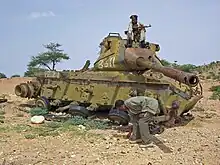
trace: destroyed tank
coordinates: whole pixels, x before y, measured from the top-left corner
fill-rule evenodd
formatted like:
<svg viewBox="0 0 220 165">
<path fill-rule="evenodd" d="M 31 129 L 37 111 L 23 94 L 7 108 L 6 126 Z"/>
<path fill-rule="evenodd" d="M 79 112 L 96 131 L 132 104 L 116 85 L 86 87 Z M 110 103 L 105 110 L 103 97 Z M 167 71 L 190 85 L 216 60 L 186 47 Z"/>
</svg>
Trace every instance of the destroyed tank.
<svg viewBox="0 0 220 165">
<path fill-rule="evenodd" d="M 27 98 L 32 98 L 36 99 L 36 106 L 52 109 L 55 107 L 55 111 L 60 112 L 66 112 L 73 115 L 73 116 L 78 115 L 85 117 L 92 116 L 107 111 L 108 118 L 113 121 L 117 121 L 123 124 L 127 124 L 129 121 L 129 117 L 127 113 L 115 109 L 114 105 L 117 100 L 125 100 L 133 96 L 146 96 L 155 98 L 159 97 L 162 99 L 163 105 L 168 109 L 162 109 L 159 115 L 155 118 L 155 122 L 167 122 L 170 118 L 169 107 L 171 107 L 173 102 L 178 101 L 179 105 L 177 109 L 177 116 L 181 116 L 182 114 L 187 112 L 194 107 L 197 102 L 202 98 L 202 87 L 197 76 L 193 74 L 184 72 L 170 67 L 163 66 L 157 55 L 160 49 L 160 45 L 158 44 L 146 42 L 144 47 L 140 47 L 138 43 L 133 43 L 132 47 L 127 47 L 127 40 L 122 38 L 119 33 L 109 33 L 100 44 L 100 51 L 98 59 L 94 62 L 94 66 L 89 69 L 90 61 L 87 61 L 83 68 L 79 70 L 47 71 L 40 73 L 36 76 L 36 80 L 20 84 L 15 87 L 15 94 L 20 97 Z"/>
</svg>

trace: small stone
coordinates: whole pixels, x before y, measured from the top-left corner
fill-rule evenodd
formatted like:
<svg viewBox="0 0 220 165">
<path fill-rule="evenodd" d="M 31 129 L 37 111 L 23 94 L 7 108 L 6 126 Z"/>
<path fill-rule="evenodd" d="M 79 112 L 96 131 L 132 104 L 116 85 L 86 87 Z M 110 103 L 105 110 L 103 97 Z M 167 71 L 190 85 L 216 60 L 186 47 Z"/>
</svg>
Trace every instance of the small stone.
<svg viewBox="0 0 220 165">
<path fill-rule="evenodd" d="M 109 140 L 110 138 L 106 136 L 107 137 L 103 137 L 103 140 Z"/>
<path fill-rule="evenodd" d="M 126 151 L 121 151 L 122 154 L 126 154 Z"/>
<path fill-rule="evenodd" d="M 113 140 L 116 141 L 119 139 L 114 137 L 113 136 Z"/>
<path fill-rule="evenodd" d="M 77 155 L 71 155 L 71 158 L 73 158 Z"/>
<path fill-rule="evenodd" d="M 33 116 L 31 119 L 31 123 L 35 124 L 39 124 L 43 123 L 45 119 L 44 116 Z"/>
<path fill-rule="evenodd" d="M 78 129 L 85 130 L 86 127 L 82 125 L 77 126 L 80 128 Z"/>
</svg>

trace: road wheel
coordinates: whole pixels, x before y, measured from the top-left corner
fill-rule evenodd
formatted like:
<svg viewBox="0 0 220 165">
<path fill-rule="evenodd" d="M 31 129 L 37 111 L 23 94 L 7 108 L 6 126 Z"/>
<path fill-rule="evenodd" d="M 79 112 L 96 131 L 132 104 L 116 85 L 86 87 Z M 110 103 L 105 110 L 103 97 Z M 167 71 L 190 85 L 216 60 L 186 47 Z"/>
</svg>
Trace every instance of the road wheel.
<svg viewBox="0 0 220 165">
<path fill-rule="evenodd" d="M 118 110 L 119 109 L 114 109 L 110 110 L 110 111 L 108 115 L 109 120 L 113 121 L 122 125 L 126 125 L 128 124 L 130 120 L 129 116 L 126 112 Z"/>
<path fill-rule="evenodd" d="M 49 110 L 50 108 L 50 104 L 49 100 L 45 97 L 41 97 L 37 99 L 36 99 L 35 103 L 36 107 L 38 107 Z"/>
<path fill-rule="evenodd" d="M 85 107 L 76 105 L 71 105 L 69 109 L 68 113 L 72 115 L 70 116 L 74 116 L 72 117 L 76 116 L 80 116 L 86 118 L 89 116 L 89 112 Z"/>
</svg>

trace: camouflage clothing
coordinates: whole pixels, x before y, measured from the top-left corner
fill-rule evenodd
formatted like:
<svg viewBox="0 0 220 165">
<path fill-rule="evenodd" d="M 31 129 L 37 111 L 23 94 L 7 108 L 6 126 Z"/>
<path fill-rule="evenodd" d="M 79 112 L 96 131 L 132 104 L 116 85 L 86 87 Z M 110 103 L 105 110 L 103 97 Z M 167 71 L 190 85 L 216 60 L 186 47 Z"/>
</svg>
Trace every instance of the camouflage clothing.
<svg viewBox="0 0 220 165">
<path fill-rule="evenodd" d="M 136 114 L 134 115 L 146 112 L 152 113 L 154 115 L 158 113 L 159 113 L 160 109 L 159 111 L 159 105 L 158 100 L 154 99 L 154 98 L 142 96 L 135 96 L 137 97 L 132 97 L 125 101 L 125 105 L 128 109 L 129 107 L 130 113 Z"/>
<path fill-rule="evenodd" d="M 129 109 L 128 112 L 133 126 L 133 130 L 132 134 L 131 139 L 132 140 L 142 139 L 145 143 L 148 143 L 151 139 L 151 135 L 149 129 L 149 123 L 152 119 L 153 116 L 160 112 L 159 108 L 159 104 L 157 100 L 153 98 L 142 96 L 138 96 L 130 98 L 124 102 L 125 106 Z"/>
<path fill-rule="evenodd" d="M 140 42 L 143 41 L 145 41 L 146 30 L 144 28 L 140 30 L 140 34 L 138 36 L 134 35 L 134 26 L 131 21 L 130 23 L 129 21 L 128 30 L 128 38 L 131 38 L 132 41 L 136 40 Z M 136 24 L 137 27 L 144 26 L 143 24 L 139 23 Z M 135 36 L 137 37 L 139 38 L 135 38 Z"/>
</svg>

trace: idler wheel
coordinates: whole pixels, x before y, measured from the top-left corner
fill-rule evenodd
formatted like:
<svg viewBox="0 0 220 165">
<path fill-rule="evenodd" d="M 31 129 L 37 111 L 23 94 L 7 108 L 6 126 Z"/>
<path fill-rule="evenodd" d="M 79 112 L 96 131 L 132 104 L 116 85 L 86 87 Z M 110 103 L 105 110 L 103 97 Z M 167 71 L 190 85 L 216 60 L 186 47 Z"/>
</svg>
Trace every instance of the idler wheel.
<svg viewBox="0 0 220 165">
<path fill-rule="evenodd" d="M 16 85 L 15 88 L 15 93 L 17 96 L 21 96 L 22 94 L 22 90 L 20 86 L 21 85 Z"/>
<path fill-rule="evenodd" d="M 31 83 L 29 83 L 27 84 L 29 89 L 28 92 L 28 98 L 32 98 L 33 97 L 35 92 L 34 87 Z"/>
<path fill-rule="evenodd" d="M 129 116 L 126 112 L 118 110 L 119 109 L 114 109 L 110 110 L 110 111 L 108 115 L 109 120 L 116 122 L 122 125 L 127 125 L 130 120 Z"/>
<path fill-rule="evenodd" d="M 44 109 L 48 109 L 49 111 L 50 107 L 50 103 L 49 100 L 45 97 L 41 97 L 37 99 L 36 99 L 35 103 L 36 107 L 39 107 Z"/>
<path fill-rule="evenodd" d="M 16 86 L 15 89 L 15 94 L 18 96 L 25 98 L 27 97 L 29 89 L 27 84 L 26 83 L 22 83 L 22 84 Z"/>
</svg>

